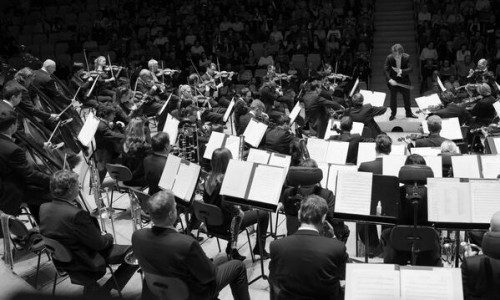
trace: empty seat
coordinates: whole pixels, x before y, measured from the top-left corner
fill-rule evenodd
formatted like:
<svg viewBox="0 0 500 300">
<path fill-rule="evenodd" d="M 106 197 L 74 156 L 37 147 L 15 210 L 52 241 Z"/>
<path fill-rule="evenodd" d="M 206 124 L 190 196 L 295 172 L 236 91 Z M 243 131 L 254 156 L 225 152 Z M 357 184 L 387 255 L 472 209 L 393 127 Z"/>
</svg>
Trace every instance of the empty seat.
<svg viewBox="0 0 500 300">
<path fill-rule="evenodd" d="M 255 57 L 259 57 L 263 56 L 265 51 L 264 50 L 264 44 L 262 43 L 253 43 L 251 46 L 251 48 L 253 51 L 255 55 Z"/>
<path fill-rule="evenodd" d="M 83 45 L 84 48 L 88 51 L 97 51 L 98 49 L 98 45 L 96 41 L 85 41 Z"/>
<path fill-rule="evenodd" d="M 33 35 L 33 39 L 32 40 L 33 44 L 40 45 L 46 43 L 47 43 L 48 39 L 47 40 L 47 35 L 42 33 L 38 33 Z"/>
<path fill-rule="evenodd" d="M 311 68 L 314 70 L 316 70 L 321 64 L 321 55 L 317 53 L 310 53 L 307 58 L 307 64 L 313 67 Z"/>
<path fill-rule="evenodd" d="M 291 61 L 296 68 L 302 71 L 304 71 L 306 66 L 306 60 L 304 55 L 300 54 L 295 54 L 294 56 L 293 54 Z"/>
</svg>

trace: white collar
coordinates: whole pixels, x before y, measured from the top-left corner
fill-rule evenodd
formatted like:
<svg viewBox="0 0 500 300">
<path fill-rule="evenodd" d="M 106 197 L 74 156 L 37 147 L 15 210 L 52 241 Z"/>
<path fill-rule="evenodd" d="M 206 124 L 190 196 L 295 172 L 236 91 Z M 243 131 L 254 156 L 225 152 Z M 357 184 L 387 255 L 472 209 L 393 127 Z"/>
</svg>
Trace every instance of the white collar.
<svg viewBox="0 0 500 300">
<path fill-rule="evenodd" d="M 14 105 L 8 101 L 4 99 L 3 102 L 7 103 L 10 107 L 14 108 Z"/>
<path fill-rule="evenodd" d="M 300 230 L 310 230 L 315 231 L 319 233 L 318 229 L 315 226 L 307 224 L 301 224 L 301 226 L 297 229 Z"/>
</svg>

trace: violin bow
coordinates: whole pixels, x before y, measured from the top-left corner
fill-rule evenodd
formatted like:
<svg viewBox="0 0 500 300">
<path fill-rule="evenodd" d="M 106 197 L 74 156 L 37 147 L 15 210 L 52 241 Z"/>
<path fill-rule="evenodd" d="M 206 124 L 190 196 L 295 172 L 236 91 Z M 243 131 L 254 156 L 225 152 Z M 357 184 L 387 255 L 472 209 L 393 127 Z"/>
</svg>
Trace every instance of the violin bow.
<svg viewBox="0 0 500 300">
<path fill-rule="evenodd" d="M 195 71 L 201 80 L 201 76 L 194 63 L 192 59 L 190 59 L 192 65 L 195 70 Z M 188 77 L 189 79 L 189 76 Z"/>
<path fill-rule="evenodd" d="M 85 61 L 86 62 L 87 72 L 90 72 L 89 64 L 86 54 L 86 50 L 87 49 L 83 48 L 83 52 Z"/>
<path fill-rule="evenodd" d="M 164 67 L 163 60 L 161 60 L 161 64 L 162 74 L 162 83 L 164 84 L 165 83 L 164 78 L 165 74 L 164 73 Z"/>
<path fill-rule="evenodd" d="M 90 97 L 91 94 L 97 82 L 100 75 L 99 73 L 98 75 L 94 80 L 94 82 L 91 88 L 88 92 L 86 96 L 86 97 Z"/>
<path fill-rule="evenodd" d="M 221 71 L 218 56 L 217 58 L 217 66 L 219 74 L 219 78 L 221 82 L 222 83 L 223 83 L 222 78 L 221 74 L 220 76 Z M 217 85 L 216 86 L 217 88 Z M 217 89 L 218 91 L 218 88 Z"/>
<path fill-rule="evenodd" d="M 117 85 L 116 78 L 112 68 L 112 66 L 109 54 L 107 56 L 110 70 L 112 77 L 115 81 L 115 85 Z"/>
</svg>

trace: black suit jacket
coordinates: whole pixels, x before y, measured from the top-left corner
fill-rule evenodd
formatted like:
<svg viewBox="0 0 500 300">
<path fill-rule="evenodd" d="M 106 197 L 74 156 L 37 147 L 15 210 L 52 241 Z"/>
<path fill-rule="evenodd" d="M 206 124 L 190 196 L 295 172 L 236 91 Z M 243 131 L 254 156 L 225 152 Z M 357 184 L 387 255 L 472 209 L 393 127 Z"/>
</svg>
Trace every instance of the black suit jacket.
<svg viewBox="0 0 500 300">
<path fill-rule="evenodd" d="M 454 103 L 450 103 L 445 107 L 434 112 L 430 115 L 436 115 L 442 118 L 451 118 L 458 117 L 461 125 L 465 123 L 469 123 L 471 119 L 471 115 L 465 108 L 458 105 Z"/>
<path fill-rule="evenodd" d="M 316 133 L 319 138 L 323 138 L 327 127 L 330 116 L 327 110 L 327 108 L 331 107 L 336 109 L 341 108 L 341 105 L 334 101 L 326 99 L 320 96 L 315 92 L 307 92 L 303 97 L 304 104 L 306 116 L 306 123 L 309 122 L 311 127 Z"/>
<path fill-rule="evenodd" d="M 290 144 L 299 139 L 295 135 L 288 130 L 281 128 L 279 126 L 272 128 L 268 128 L 265 134 L 261 143 L 261 147 L 265 150 L 276 152 L 284 154 L 290 155 Z"/>
<path fill-rule="evenodd" d="M 415 142 L 415 147 L 440 147 L 443 141 L 447 140 L 438 134 L 431 133 L 428 137 L 420 138 L 422 139 L 417 139 Z"/>
<path fill-rule="evenodd" d="M 69 249 L 73 254 L 73 261 L 68 264 L 60 264 L 65 270 L 69 271 L 71 275 L 85 274 L 95 278 L 100 278 L 106 271 L 106 267 L 104 258 L 100 253 L 110 251 L 113 246 L 113 239 L 110 234 L 102 235 L 97 225 L 97 221 L 86 211 L 66 201 L 58 200 L 43 204 L 40 209 L 40 230 L 41 234 L 58 241 Z"/>
<path fill-rule="evenodd" d="M 144 158 L 143 164 L 144 166 L 145 176 L 147 183 L 149 187 L 149 195 L 152 195 L 161 190 L 158 186 L 163 170 L 167 160 L 167 156 L 157 154 L 153 153 Z"/>
<path fill-rule="evenodd" d="M 271 260 L 269 265 L 270 273 L 270 283 L 281 291 L 278 299 L 341 299 L 340 280 L 345 277 L 345 265 L 348 257 L 346 251 L 345 245 L 341 242 L 335 239 L 320 236 L 318 232 L 311 230 L 298 230 L 296 233 L 283 239 L 273 241 L 270 246 L 270 250 Z"/>
<path fill-rule="evenodd" d="M 50 176 L 35 170 L 30 162 L 26 158 L 25 151 L 14 143 L 10 138 L 0 133 L 0 209 L 8 214 L 16 215 L 19 213 L 20 205 L 23 201 L 35 201 L 40 199 L 23 199 L 28 186 L 39 187 L 47 191 L 49 190 Z"/>
<path fill-rule="evenodd" d="M 57 90 L 56 86 L 56 82 L 52 76 L 48 73 L 42 69 L 34 70 L 35 78 L 32 84 L 36 87 L 53 101 L 57 101 L 61 105 L 69 104 L 70 100 L 66 98 Z"/>
<path fill-rule="evenodd" d="M 239 123 L 237 127 L 236 126 L 236 131 L 237 135 L 242 135 L 246 129 L 251 119 L 255 117 L 255 116 L 253 113 L 249 112 L 245 114 L 240 116 L 239 119 Z"/>
<path fill-rule="evenodd" d="M 15 85 L 19 87 L 23 90 L 22 95 L 21 101 L 17 107 L 16 110 L 18 110 L 24 114 L 32 115 L 33 116 L 37 117 L 43 121 L 47 121 L 50 117 L 50 113 L 45 112 L 35 107 L 34 103 L 31 97 L 30 92 L 19 83 L 15 80 L 13 79 L 4 85 L 11 85 L 9 84 Z"/>
<path fill-rule="evenodd" d="M 358 107 L 352 107 L 348 113 L 351 118 L 353 122 L 358 122 L 362 123 L 371 130 L 369 137 L 375 138 L 379 134 L 383 132 L 373 118 L 376 116 L 381 115 L 385 113 L 387 109 L 386 107 L 374 107 L 370 104 L 366 104 Z"/>
<path fill-rule="evenodd" d="M 462 271 L 462 279 L 464 295 L 464 299 L 467 300 L 479 299 L 486 300 L 500 299 L 500 260 L 491 258 L 485 255 L 479 255 L 477 256 L 467 257 L 464 261 L 461 267 Z"/>
<path fill-rule="evenodd" d="M 132 244 L 134 253 L 138 260 L 141 268 L 146 272 L 166 276 L 179 278 L 187 284 L 190 295 L 190 300 L 206 299 L 210 299 L 215 296 L 216 288 L 216 267 L 208 258 L 199 244 L 190 236 L 182 234 L 173 229 L 169 229 L 156 227 L 137 230 L 132 236 Z M 143 286 L 143 298 L 152 299 L 145 283 Z"/>
<path fill-rule="evenodd" d="M 412 71 L 412 66 L 410 60 L 410 55 L 404 53 L 401 58 L 401 64 L 402 74 L 400 78 L 397 74 L 392 68 L 397 66 L 396 61 L 393 55 L 389 54 L 386 58 L 384 65 L 384 72 L 387 82 L 390 78 L 400 83 L 410 85 L 410 79 L 408 74 Z"/>
<path fill-rule="evenodd" d="M 382 157 L 379 157 L 375 159 L 376 160 L 361 163 L 358 169 L 359 172 L 370 172 L 374 174 L 379 174 L 380 176 L 383 172 L 383 161 Z"/>
</svg>

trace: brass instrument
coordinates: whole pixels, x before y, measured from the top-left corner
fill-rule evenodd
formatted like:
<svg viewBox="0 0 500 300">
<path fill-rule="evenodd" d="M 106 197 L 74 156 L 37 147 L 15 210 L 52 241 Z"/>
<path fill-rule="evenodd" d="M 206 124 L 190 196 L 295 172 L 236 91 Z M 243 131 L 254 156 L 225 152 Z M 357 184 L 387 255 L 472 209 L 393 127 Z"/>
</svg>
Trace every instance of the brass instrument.
<svg viewBox="0 0 500 300">
<path fill-rule="evenodd" d="M 140 201 L 137 196 L 133 191 L 129 189 L 130 207 L 131 212 L 132 228 L 133 232 L 134 232 L 143 228 L 141 216 L 142 209 L 141 211 Z M 138 265 L 138 260 L 135 256 L 132 250 L 131 252 L 127 253 L 124 259 L 125 262 L 130 265 Z"/>
<path fill-rule="evenodd" d="M 186 122 L 179 128 L 178 141 L 179 157 L 183 158 L 191 162 L 196 163 L 200 161 L 199 155 L 198 138 L 197 128 L 196 123 Z"/>
<path fill-rule="evenodd" d="M 108 217 L 108 211 L 103 201 L 102 192 L 100 184 L 100 180 L 98 170 L 96 165 L 94 159 L 90 159 L 89 163 L 90 173 L 91 188 L 93 193 L 96 206 L 97 210 L 97 213 L 101 226 L 103 232 L 106 232 L 106 225 L 104 219 Z"/>
<path fill-rule="evenodd" d="M 244 136 L 242 135 L 238 137 L 240 138 L 239 142 L 239 147 L 238 156 L 238 160 L 243 160 L 244 154 Z"/>
<path fill-rule="evenodd" d="M 305 142 L 305 139 L 300 139 L 299 142 L 299 146 L 301 150 L 303 156 L 303 160 L 305 160 L 310 159 L 310 155 Z"/>
</svg>

